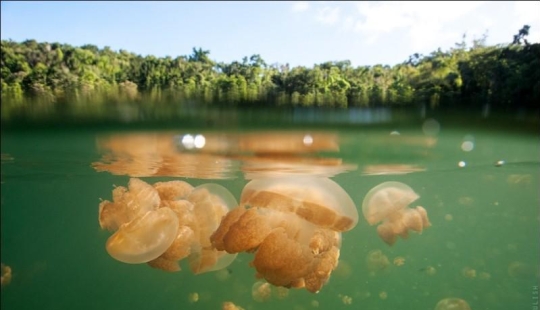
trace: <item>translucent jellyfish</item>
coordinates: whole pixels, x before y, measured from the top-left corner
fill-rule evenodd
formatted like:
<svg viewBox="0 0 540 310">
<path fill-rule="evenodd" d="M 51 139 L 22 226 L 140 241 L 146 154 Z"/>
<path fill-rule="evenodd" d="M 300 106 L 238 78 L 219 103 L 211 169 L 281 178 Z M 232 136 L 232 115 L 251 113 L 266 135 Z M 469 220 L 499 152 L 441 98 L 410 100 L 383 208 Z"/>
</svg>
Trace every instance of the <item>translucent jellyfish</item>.
<svg viewBox="0 0 540 310">
<path fill-rule="evenodd" d="M 377 227 L 377 231 L 382 240 L 389 245 L 393 245 L 399 235 L 403 238 L 407 238 L 409 229 L 421 233 L 423 229 L 431 226 L 426 211 L 423 207 L 419 206 L 415 208 L 408 208 L 409 205 L 420 197 L 407 185 L 399 182 L 385 182 L 373 188 L 369 191 L 363 201 L 362 209 L 365 218 L 371 226 L 382 221 L 382 224 Z"/>
<path fill-rule="evenodd" d="M 215 272 L 215 276 L 218 280 L 223 282 L 229 280 L 231 277 L 232 272 L 231 271 L 229 268 L 223 268 L 225 269 L 221 269 Z"/>
<path fill-rule="evenodd" d="M 491 274 L 487 272 L 480 272 L 479 277 L 479 278 L 483 280 L 487 280 L 491 279 Z"/>
<path fill-rule="evenodd" d="M 199 294 L 197 292 L 193 292 L 188 295 L 188 301 L 191 303 L 195 303 L 199 301 Z"/>
<path fill-rule="evenodd" d="M 340 260 L 338 265 L 336 269 L 334 270 L 334 274 L 339 277 L 345 279 L 350 277 L 352 273 L 352 266 L 346 261 Z"/>
<path fill-rule="evenodd" d="M 437 304 L 434 310 L 471 310 L 471 308 L 468 303 L 464 300 L 459 298 L 447 298 L 440 300 Z"/>
<path fill-rule="evenodd" d="M 351 305 L 352 303 L 352 297 L 348 296 L 349 295 L 338 294 L 338 298 L 341 299 L 342 303 L 346 305 Z"/>
<path fill-rule="evenodd" d="M 282 300 L 287 298 L 289 294 L 289 289 L 288 289 L 284 287 L 279 287 L 279 286 L 277 287 L 273 287 L 272 289 L 272 293 L 273 297 L 279 300 Z"/>
<path fill-rule="evenodd" d="M 237 305 L 232 302 L 228 301 L 226 301 L 222 303 L 222 310 L 243 310 L 245 309 Z"/>
<path fill-rule="evenodd" d="M 304 288 L 311 292 L 318 292 L 327 281 L 338 263 L 341 241 L 341 232 L 352 229 L 358 221 L 358 215 L 354 203 L 347 193 L 336 183 L 328 178 L 303 176 L 291 178 L 273 178 L 252 180 L 244 187 L 239 206 L 228 213 L 223 219 L 218 229 L 210 238 L 217 250 L 225 250 L 229 253 L 248 252 L 254 253 L 254 259 L 251 265 L 257 272 L 257 276 L 276 286 Z"/>
<path fill-rule="evenodd" d="M 435 267 L 431 266 L 428 266 L 420 270 L 423 271 L 428 275 L 432 276 L 436 274 L 437 271 Z"/>
<path fill-rule="evenodd" d="M 521 261 L 514 261 L 509 264 L 509 265 L 507 269 L 508 275 L 509 275 L 514 278 L 527 278 L 537 276 L 535 277 L 540 277 L 540 271 L 537 266 L 536 269 L 533 266 Z"/>
<path fill-rule="evenodd" d="M 368 269 L 369 270 L 374 272 L 383 270 L 387 268 L 390 264 L 390 262 L 387 256 L 383 254 L 381 250 L 373 250 L 368 253 L 368 254 L 366 258 L 366 262 Z"/>
<path fill-rule="evenodd" d="M 10 266 L 4 265 L 3 263 L 1 264 L 0 265 L 0 269 L 1 279 L 0 277 L 1 283 L 0 281 L 1 286 L 4 286 L 10 284 L 12 277 L 12 271 Z"/>
<path fill-rule="evenodd" d="M 475 269 L 468 267 L 464 267 L 462 270 L 462 274 L 464 277 L 472 279 L 472 278 L 476 278 L 477 274 L 477 271 Z"/>
<path fill-rule="evenodd" d="M 405 258 L 403 257 L 395 257 L 393 261 L 393 264 L 397 266 L 403 266 L 405 263 Z"/>
<path fill-rule="evenodd" d="M 232 206 L 236 206 L 236 201 L 228 190 L 218 184 L 205 184 L 195 188 L 186 182 L 181 181 L 159 182 L 152 186 L 136 178 L 131 178 L 128 186 L 129 190 L 123 187 L 116 187 L 113 191 L 113 202 L 105 200 L 100 203 L 99 220 L 101 227 L 116 232 L 107 240 L 106 249 L 113 258 L 126 263 L 147 263 L 152 267 L 172 272 L 180 270 L 179 261 L 187 257 L 192 271 L 196 274 L 226 268 L 237 256 L 213 249 L 209 237 L 217 228 L 221 219 Z"/>
<path fill-rule="evenodd" d="M 279 300 L 282 300 L 288 297 L 289 293 L 289 289 L 282 287 L 274 287 L 269 283 L 265 281 L 258 281 L 252 285 L 252 297 L 254 301 L 260 302 L 264 302 L 269 301 L 272 297 Z"/>
<path fill-rule="evenodd" d="M 255 301 L 260 302 L 264 302 L 269 300 L 272 296 L 272 288 L 270 284 L 266 282 L 262 281 L 257 281 L 252 287 L 252 297 Z"/>
</svg>

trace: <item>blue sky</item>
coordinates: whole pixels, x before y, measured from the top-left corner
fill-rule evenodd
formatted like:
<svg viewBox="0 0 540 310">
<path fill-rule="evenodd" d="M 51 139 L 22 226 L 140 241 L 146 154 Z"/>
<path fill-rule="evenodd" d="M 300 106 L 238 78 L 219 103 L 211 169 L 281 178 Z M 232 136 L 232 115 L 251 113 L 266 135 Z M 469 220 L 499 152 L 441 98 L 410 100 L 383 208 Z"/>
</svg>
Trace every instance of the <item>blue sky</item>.
<svg viewBox="0 0 540 310">
<path fill-rule="evenodd" d="M 30 39 L 41 41 L 67 43 L 73 45 L 93 44 L 99 47 L 109 46 L 114 50 L 124 49 L 142 55 L 170 56 L 189 55 L 195 46 L 210 50 L 210 58 L 219 61 L 229 62 L 258 53 L 269 64 L 278 62 L 311 67 L 315 64 L 333 60 L 350 60 L 354 66 L 382 64 L 394 65 L 408 59 L 409 55 L 417 52 L 427 54 L 440 47 L 446 51 L 466 33 L 468 43 L 488 31 L 487 44 L 509 43 L 524 23 L 531 25 L 529 42 L 540 42 L 540 1 L 528 2 L 465 2 L 337 2 L 329 1 L 307 2 L 302 1 L 280 2 L 65 2 L 17 2 L 1 1 L 1 38 L 19 41 Z"/>
</svg>

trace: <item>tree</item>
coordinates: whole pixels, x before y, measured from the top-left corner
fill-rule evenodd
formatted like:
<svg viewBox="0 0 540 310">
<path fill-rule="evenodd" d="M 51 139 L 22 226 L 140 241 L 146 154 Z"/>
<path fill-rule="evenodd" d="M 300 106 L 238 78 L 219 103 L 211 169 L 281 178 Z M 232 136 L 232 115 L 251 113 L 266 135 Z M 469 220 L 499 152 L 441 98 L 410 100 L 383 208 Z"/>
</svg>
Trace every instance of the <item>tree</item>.
<svg viewBox="0 0 540 310">
<path fill-rule="evenodd" d="M 46 103 L 40 106 L 47 110 L 50 105 L 66 106 L 82 100 L 92 100 L 96 111 L 100 110 L 99 105 L 106 102 L 167 100 L 171 102 L 219 103 L 226 105 L 289 105 L 343 107 L 355 106 L 429 104 L 433 106 L 483 104 L 488 101 L 494 107 L 519 107 L 536 108 L 540 99 L 540 44 L 531 44 L 526 40 L 530 27 L 526 24 L 507 46 L 486 46 L 487 33 L 473 42 L 471 49 L 467 50 L 466 36 L 447 51 L 439 49 L 427 55 L 413 54 L 407 61 L 395 66 L 380 65 L 353 67 L 348 60 L 323 62 L 310 68 L 276 63 L 268 66 L 259 54 L 244 57 L 239 61 L 214 63 L 209 57 L 210 51 L 193 47 L 192 55 L 173 58 L 137 55 L 123 50 L 116 52 L 107 47 L 101 49 L 94 45 L 76 47 L 65 44 L 41 42 L 30 40 L 19 43 L 9 40 L 1 40 L 1 77 L 2 112 L 8 112 L 35 101 Z"/>
<path fill-rule="evenodd" d="M 524 41 L 525 45 L 529 45 L 528 41 L 524 38 L 529 35 L 529 31 L 530 27 L 529 25 L 525 25 L 519 30 L 518 34 L 514 35 L 512 44 L 515 44 L 520 45 L 522 40 Z"/>
<path fill-rule="evenodd" d="M 207 56 L 211 53 L 210 52 L 209 50 L 203 50 L 199 47 L 197 50 L 194 46 L 192 51 L 193 51 L 192 55 L 189 56 L 189 61 L 192 62 L 200 62 L 205 64 L 214 65 L 214 62 Z"/>
</svg>

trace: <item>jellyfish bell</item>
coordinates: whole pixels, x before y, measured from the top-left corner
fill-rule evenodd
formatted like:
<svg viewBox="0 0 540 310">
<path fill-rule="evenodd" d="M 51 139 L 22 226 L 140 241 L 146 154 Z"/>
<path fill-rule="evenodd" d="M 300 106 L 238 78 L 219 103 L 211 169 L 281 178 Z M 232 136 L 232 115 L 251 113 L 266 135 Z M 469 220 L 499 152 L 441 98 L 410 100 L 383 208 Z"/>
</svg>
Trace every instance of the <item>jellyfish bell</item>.
<svg viewBox="0 0 540 310">
<path fill-rule="evenodd" d="M 216 232 L 211 235 L 212 244 L 219 250 L 224 250 L 229 253 L 248 252 L 254 253 L 254 259 L 251 264 L 256 270 L 258 278 L 264 278 L 268 283 L 289 288 L 305 288 L 312 292 L 318 292 L 328 280 L 332 271 L 337 267 L 342 232 L 352 229 L 358 221 L 358 215 L 354 203 L 347 193 L 336 183 L 328 178 L 302 176 L 293 178 L 256 179 L 249 182 L 243 189 L 239 206 L 226 214 Z"/>
<path fill-rule="evenodd" d="M 370 190 L 365 197 L 363 201 L 362 208 L 363 214 L 368 223 L 372 225 L 382 222 L 377 228 L 377 231 L 382 240 L 389 245 L 393 245 L 396 242 L 398 235 L 404 239 L 408 237 L 408 230 L 412 230 L 418 233 L 431 226 L 426 211 L 423 207 L 409 208 L 409 205 L 418 199 L 419 195 L 412 190 L 409 186 L 403 183 L 391 181 L 379 184 Z"/>
<path fill-rule="evenodd" d="M 307 221 L 320 227 L 327 228 L 340 232 L 352 229 L 358 223 L 358 214 L 355 204 L 345 190 L 336 183 L 328 178 L 320 177 L 299 176 L 291 178 L 255 179 L 248 183 L 242 192 L 241 199 L 241 204 L 270 209 L 290 212 Z"/>
<path fill-rule="evenodd" d="M 400 211 L 404 209 L 410 204 L 420 197 L 406 184 L 399 182 L 384 182 L 371 189 L 366 196 L 363 202 L 362 209 L 364 216 L 370 225 L 373 225 L 383 220 L 388 217 L 393 215 L 396 211 Z"/>
<path fill-rule="evenodd" d="M 161 208 L 155 211 L 149 211 L 143 216 L 121 226 L 119 230 L 109 238 L 106 244 L 107 252 L 114 258 L 125 263 L 135 264 L 148 262 L 158 257 L 165 252 L 173 242 L 176 237 L 176 233 L 178 230 L 178 220 L 176 214 L 171 210 L 167 208 Z"/>
</svg>

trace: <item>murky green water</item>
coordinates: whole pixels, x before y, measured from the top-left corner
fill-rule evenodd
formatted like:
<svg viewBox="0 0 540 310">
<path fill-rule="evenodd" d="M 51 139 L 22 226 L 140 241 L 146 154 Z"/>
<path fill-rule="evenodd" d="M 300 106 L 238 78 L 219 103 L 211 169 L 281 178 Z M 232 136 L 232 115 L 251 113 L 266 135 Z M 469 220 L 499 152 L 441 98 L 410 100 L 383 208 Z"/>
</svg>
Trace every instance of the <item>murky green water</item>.
<svg viewBox="0 0 540 310">
<path fill-rule="evenodd" d="M 133 130 L 113 131 L 104 129 L 3 131 L 2 136 L 1 233 L 1 261 L 12 269 L 11 283 L 2 287 L 1 308 L 7 309 L 220 309 L 225 300 L 247 309 L 433 309 L 439 300 L 454 296 L 467 301 L 472 309 L 533 309 L 538 296 L 539 266 L 540 146 L 537 131 L 520 130 L 521 122 L 515 121 L 511 127 L 501 128 L 496 121 L 484 120 L 480 126 L 446 118 L 437 118 L 431 123 L 420 116 L 400 123 L 391 117 L 383 124 L 314 127 L 304 124 L 286 130 L 302 134 L 329 133 L 337 137 L 340 151 L 327 151 L 307 163 L 301 159 L 270 159 L 271 164 L 256 157 L 236 157 L 221 153 L 219 158 L 201 157 L 195 153 L 157 162 L 155 156 L 161 152 L 146 140 L 129 140 L 157 136 L 176 141 L 186 133 L 202 133 L 208 137 L 262 133 L 260 129 L 236 130 L 209 128 L 178 128 L 164 132 Z M 360 212 L 360 220 L 355 228 L 343 234 L 340 263 L 329 281 L 318 294 L 292 288 L 283 300 L 275 296 L 263 303 L 254 300 L 251 293 L 255 271 L 248 265 L 254 256 L 242 252 L 226 270 L 194 276 L 184 262 L 182 272 L 170 273 L 151 268 L 145 264 L 131 265 L 116 261 L 105 252 L 105 243 L 110 233 L 99 228 L 98 207 L 101 198 L 110 200 L 113 185 L 126 185 L 134 170 L 148 183 L 180 179 L 195 185 L 212 182 L 226 186 L 238 200 L 247 178 L 260 173 L 319 174 L 328 175 L 348 192 Z M 361 212 L 362 199 L 371 188 L 385 181 L 398 181 L 407 184 L 421 196 L 414 205 L 423 205 L 433 226 L 389 246 L 380 239 L 375 226 L 368 225 Z M 366 262 L 369 253 L 379 249 L 388 259 L 388 267 L 374 271 Z M 120 148 L 125 151 L 115 159 L 136 161 L 138 170 L 129 165 L 107 166 Z M 162 167 L 148 172 L 147 165 Z M 108 150 L 103 141 L 110 141 Z"/>
</svg>

